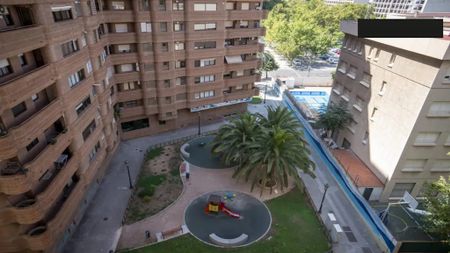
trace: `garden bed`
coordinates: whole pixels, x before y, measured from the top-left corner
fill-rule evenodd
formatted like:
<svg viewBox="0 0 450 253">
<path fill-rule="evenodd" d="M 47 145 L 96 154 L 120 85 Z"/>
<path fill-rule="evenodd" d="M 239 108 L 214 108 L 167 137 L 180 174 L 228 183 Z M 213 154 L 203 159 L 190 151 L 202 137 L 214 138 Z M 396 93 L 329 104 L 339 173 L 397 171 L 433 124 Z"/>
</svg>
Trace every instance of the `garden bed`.
<svg viewBox="0 0 450 253">
<path fill-rule="evenodd" d="M 176 144 L 152 149 L 148 151 L 144 158 L 145 159 L 132 196 L 130 199 L 125 216 L 125 223 L 130 224 L 138 221 L 144 218 L 154 215 L 168 206 L 176 200 L 181 193 L 183 187 L 179 171 L 179 167 L 182 160 L 179 153 L 179 145 Z"/>
</svg>

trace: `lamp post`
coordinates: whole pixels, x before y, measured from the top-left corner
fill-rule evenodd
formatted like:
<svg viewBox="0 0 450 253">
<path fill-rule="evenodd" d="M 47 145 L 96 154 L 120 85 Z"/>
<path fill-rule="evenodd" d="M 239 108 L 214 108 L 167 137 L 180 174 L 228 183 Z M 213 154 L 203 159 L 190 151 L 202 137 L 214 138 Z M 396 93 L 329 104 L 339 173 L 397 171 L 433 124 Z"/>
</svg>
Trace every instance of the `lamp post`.
<svg viewBox="0 0 450 253">
<path fill-rule="evenodd" d="M 325 189 L 324 192 L 320 205 L 318 213 L 320 214 L 322 209 L 324 200 L 328 189 L 329 187 L 328 183 L 327 185 L 326 183 L 324 186 Z"/>
<path fill-rule="evenodd" d="M 267 88 L 267 82 L 265 82 L 264 96 L 264 100 L 263 103 L 266 104 L 266 100 Z"/>
<path fill-rule="evenodd" d="M 133 189 L 133 187 L 131 177 L 130 171 L 128 163 L 127 159 L 126 161 L 125 159 L 124 163 L 127 169 L 128 176 L 129 182 L 129 189 Z"/>
<path fill-rule="evenodd" d="M 201 123 L 200 112 L 198 112 L 198 134 L 200 137 L 201 133 Z"/>
</svg>

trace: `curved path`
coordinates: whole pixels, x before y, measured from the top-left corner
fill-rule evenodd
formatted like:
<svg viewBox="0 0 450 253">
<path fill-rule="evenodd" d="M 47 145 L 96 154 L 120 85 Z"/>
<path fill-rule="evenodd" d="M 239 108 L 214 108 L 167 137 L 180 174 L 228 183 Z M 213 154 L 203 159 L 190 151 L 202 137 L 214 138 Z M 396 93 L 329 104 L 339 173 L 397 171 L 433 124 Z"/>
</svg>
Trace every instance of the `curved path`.
<svg viewBox="0 0 450 253">
<path fill-rule="evenodd" d="M 270 195 L 268 190 L 263 193 L 262 197 L 260 197 L 260 188 L 255 187 L 253 192 L 250 192 L 250 185 L 242 181 L 238 181 L 232 178 L 233 169 L 205 169 L 197 167 L 191 164 L 190 171 L 190 178 L 187 183 L 183 175 L 184 189 L 179 199 L 170 206 L 157 214 L 132 224 L 123 226 L 122 233 L 118 246 L 119 249 L 132 248 L 144 245 L 148 243 L 145 238 L 145 231 L 148 230 L 153 237 L 157 232 L 167 231 L 180 226 L 184 223 L 183 219 L 185 210 L 192 200 L 205 193 L 213 191 L 224 191 L 229 190 L 238 191 L 252 195 L 262 200 L 266 200 L 277 197 L 293 188 L 294 185 L 291 181 L 290 187 L 283 192 L 277 191 Z"/>
</svg>

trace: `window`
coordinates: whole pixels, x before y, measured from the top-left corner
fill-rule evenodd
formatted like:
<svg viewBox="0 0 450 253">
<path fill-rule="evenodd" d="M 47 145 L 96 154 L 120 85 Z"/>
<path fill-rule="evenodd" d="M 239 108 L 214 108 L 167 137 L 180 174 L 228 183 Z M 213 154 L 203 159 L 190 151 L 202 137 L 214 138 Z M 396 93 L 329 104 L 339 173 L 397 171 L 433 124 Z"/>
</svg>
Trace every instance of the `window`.
<svg viewBox="0 0 450 253">
<path fill-rule="evenodd" d="M 391 193 L 390 197 L 403 197 L 404 192 L 406 191 L 410 193 L 411 193 L 415 185 L 415 183 L 396 183 Z"/>
<path fill-rule="evenodd" d="M 22 67 L 26 66 L 28 64 L 26 58 L 24 54 L 19 54 L 18 56 L 20 64 Z"/>
<path fill-rule="evenodd" d="M 172 99 L 169 95 L 168 97 L 165 97 L 165 103 L 167 104 L 171 104 L 172 103 Z"/>
<path fill-rule="evenodd" d="M 64 6 L 62 7 L 52 7 L 52 11 L 53 17 L 55 22 L 59 22 L 69 20 L 70 20 L 74 17 L 72 17 L 71 6 Z"/>
<path fill-rule="evenodd" d="M 186 85 L 186 79 L 187 81 L 186 77 L 177 77 L 175 80 L 175 84 L 178 85 Z"/>
<path fill-rule="evenodd" d="M 88 35 L 84 34 L 83 35 L 81 38 L 81 47 L 85 47 L 87 44 L 87 36 Z"/>
<path fill-rule="evenodd" d="M 355 66 L 351 65 L 350 64 L 349 70 L 347 74 L 347 76 L 353 79 L 357 78 L 356 77 L 356 72 L 357 70 Z"/>
<path fill-rule="evenodd" d="M 122 83 L 118 85 L 119 89 L 119 91 L 126 91 L 131 90 L 140 89 L 140 83 L 136 81 L 134 82 L 128 82 Z"/>
<path fill-rule="evenodd" d="M 162 44 L 161 42 L 161 51 L 163 52 L 167 52 L 169 50 L 168 45 L 168 43 L 167 42 L 163 42 Z"/>
<path fill-rule="evenodd" d="M 216 4 L 202 3 L 195 3 L 194 6 L 194 11 L 216 11 Z"/>
<path fill-rule="evenodd" d="M 92 72 L 93 70 L 92 64 L 90 59 L 86 64 L 86 70 L 88 74 Z"/>
<path fill-rule="evenodd" d="M 161 11 L 165 11 L 166 9 L 166 4 L 165 0 L 159 0 L 159 10 Z"/>
<path fill-rule="evenodd" d="M 167 22 L 161 22 L 160 25 L 160 32 L 167 32 Z"/>
<path fill-rule="evenodd" d="M 82 69 L 77 72 L 69 76 L 68 79 L 69 85 L 71 88 L 75 86 L 81 82 L 81 81 L 85 79 L 84 69 Z"/>
<path fill-rule="evenodd" d="M 121 102 L 119 103 L 119 107 L 130 108 L 141 106 L 142 106 L 142 100 L 128 100 L 130 101 Z"/>
<path fill-rule="evenodd" d="M 379 109 L 375 107 L 372 109 L 371 118 L 369 119 L 374 120 L 375 115 L 377 110 Z"/>
<path fill-rule="evenodd" d="M 369 74 L 365 72 L 363 72 L 363 76 L 361 82 L 360 80 L 360 84 L 361 84 L 366 87 L 369 88 L 371 83 L 371 78 L 373 77 Z"/>
<path fill-rule="evenodd" d="M 369 139 L 369 132 L 366 131 L 363 138 L 362 142 L 363 144 L 367 144 L 367 143 Z"/>
<path fill-rule="evenodd" d="M 194 42 L 194 49 L 205 49 L 216 48 L 216 42 L 214 41 L 209 41 L 207 42 Z"/>
<path fill-rule="evenodd" d="M 187 94 L 185 93 L 181 93 L 183 94 L 177 94 L 176 97 L 177 102 L 178 101 L 182 100 L 186 100 L 187 98 Z"/>
<path fill-rule="evenodd" d="M 388 67 L 392 67 L 394 64 L 396 57 L 396 55 L 394 54 L 392 54 L 389 61 Z"/>
<path fill-rule="evenodd" d="M 163 81 L 164 88 L 170 88 L 170 83 L 171 83 L 169 79 L 167 79 Z"/>
<path fill-rule="evenodd" d="M 141 32 L 145 33 L 150 32 L 152 32 L 151 23 L 149 22 L 141 22 L 140 25 L 141 29 Z"/>
<path fill-rule="evenodd" d="M 200 99 L 204 98 L 213 97 L 214 95 L 214 91 L 202 91 L 204 92 L 195 93 L 194 96 L 195 99 Z"/>
<path fill-rule="evenodd" d="M 387 83 L 386 81 L 383 81 L 381 85 L 380 90 L 379 89 L 378 95 L 382 96 L 384 93 L 386 89 Z"/>
<path fill-rule="evenodd" d="M 199 83 L 214 82 L 215 80 L 215 75 L 204 75 L 206 76 L 201 76 L 195 77 L 195 83 Z"/>
<path fill-rule="evenodd" d="M 61 46 L 63 55 L 63 57 L 66 57 L 79 50 L 78 44 L 76 40 L 73 40 L 62 44 Z"/>
<path fill-rule="evenodd" d="M 128 28 L 127 24 L 116 24 L 114 25 L 115 29 L 115 32 L 118 33 L 124 33 L 128 32 Z M 141 22 L 141 28 L 142 26 L 143 22 L 142 24 Z"/>
<path fill-rule="evenodd" d="M 427 161 L 426 159 L 409 159 L 407 160 L 406 160 L 404 165 L 402 169 L 400 170 L 403 172 L 420 172 L 424 170 L 425 165 Z"/>
<path fill-rule="evenodd" d="M 149 127 L 149 122 L 148 118 L 144 118 L 146 119 L 140 119 L 132 121 L 125 122 L 121 123 L 121 127 L 123 132 L 126 132 L 140 129 Z"/>
<path fill-rule="evenodd" d="M 12 112 L 14 117 L 16 117 L 20 115 L 21 114 L 26 111 L 27 108 L 25 102 L 23 102 L 17 105 L 12 108 L 11 109 Z"/>
<path fill-rule="evenodd" d="M 194 64 L 196 68 L 197 67 L 202 67 L 215 65 L 216 61 L 214 58 L 211 58 L 207 59 L 195 60 Z"/>
<path fill-rule="evenodd" d="M 170 68 L 170 63 L 168 62 L 163 62 L 162 65 L 162 70 L 169 70 Z"/>
<path fill-rule="evenodd" d="M 241 55 L 236 55 L 238 56 L 225 56 L 225 62 L 229 64 L 243 63 L 241 62 L 243 62 L 242 57 Z"/>
<path fill-rule="evenodd" d="M 166 121 L 164 120 L 159 120 L 158 123 L 160 125 L 165 125 L 166 123 Z"/>
<path fill-rule="evenodd" d="M 439 159 L 441 160 L 436 160 L 434 161 L 430 170 L 432 172 L 450 172 L 450 159 Z"/>
<path fill-rule="evenodd" d="M 195 31 L 208 30 L 216 30 L 216 23 L 201 23 L 199 24 L 194 24 L 194 29 Z"/>
<path fill-rule="evenodd" d="M 123 53 L 127 53 L 131 52 L 131 48 L 129 44 L 125 44 L 127 45 L 118 45 L 117 48 L 118 52 Z"/>
<path fill-rule="evenodd" d="M 226 7 L 225 5 L 226 10 L 235 10 L 235 3 L 233 2 L 226 2 Z"/>
<path fill-rule="evenodd" d="M 450 146 L 450 134 L 449 134 L 444 145 L 446 146 Z"/>
<path fill-rule="evenodd" d="M 38 138 L 36 138 L 26 146 L 26 150 L 29 151 L 33 149 L 39 142 Z"/>
<path fill-rule="evenodd" d="M 184 31 L 184 22 L 181 22 L 178 21 L 174 22 L 173 26 L 175 27 L 173 28 L 175 32 L 182 31 Z"/>
<path fill-rule="evenodd" d="M 355 109 L 361 112 L 363 107 L 364 100 L 361 97 L 357 96 L 355 100 L 355 104 L 353 106 Z"/>
<path fill-rule="evenodd" d="M 179 69 L 180 68 L 185 68 L 186 66 L 186 61 L 184 60 L 177 60 L 175 66 L 175 68 Z"/>
<path fill-rule="evenodd" d="M 100 148 L 100 142 L 97 142 L 96 144 L 89 154 L 89 161 L 93 161 L 95 159 L 96 155 Z"/>
<path fill-rule="evenodd" d="M 173 10 L 177 11 L 181 11 L 184 10 L 184 0 L 176 0 L 174 1 L 173 2 Z"/>
<path fill-rule="evenodd" d="M 432 117 L 450 117 L 450 102 L 432 102 L 427 116 Z"/>
<path fill-rule="evenodd" d="M 86 141 L 89 136 L 93 133 L 96 127 L 96 124 L 94 119 L 83 131 L 82 134 L 84 142 L 85 141 Z"/>
<path fill-rule="evenodd" d="M 432 146 L 436 145 L 436 142 L 440 135 L 440 133 L 438 132 L 422 132 L 417 135 L 413 145 L 418 146 Z"/>
<path fill-rule="evenodd" d="M 367 57 L 369 60 L 372 56 L 374 49 L 374 47 L 370 47 L 369 52 L 367 56 Z"/>
<path fill-rule="evenodd" d="M 241 20 L 240 23 L 240 28 L 248 28 L 249 24 L 249 22 L 244 20 Z"/>
<path fill-rule="evenodd" d="M 337 69 L 338 69 L 338 71 L 344 74 L 346 73 L 347 69 L 347 63 L 343 61 L 340 61 L 340 62 Z"/>
<path fill-rule="evenodd" d="M 374 61 L 378 61 L 381 50 L 379 49 L 378 48 L 375 54 Z"/>
<path fill-rule="evenodd" d="M 112 1 L 111 3 L 112 5 L 112 9 L 115 10 L 125 10 L 125 5 L 123 1 Z"/>
<path fill-rule="evenodd" d="M 2 77 L 12 73 L 12 69 L 10 65 L 8 60 L 6 59 L 0 59 L 0 77 Z"/>
<path fill-rule="evenodd" d="M 39 94 L 33 94 L 31 97 L 32 101 L 34 102 L 38 100 L 39 98 Z"/>
<path fill-rule="evenodd" d="M 340 95 L 342 93 L 343 85 L 341 83 L 337 82 L 335 82 L 335 84 L 332 90 L 335 94 Z"/>
<path fill-rule="evenodd" d="M 362 55 L 362 53 L 364 48 L 364 44 L 361 42 L 359 42 L 356 50 L 358 54 Z"/>
<path fill-rule="evenodd" d="M 10 13 L 8 7 L 5 6 L 4 9 L 4 13 L 0 15 L 4 21 L 6 25 L 6 26 L 10 26 L 14 25 L 14 22 Z"/>
<path fill-rule="evenodd" d="M 236 75 L 237 77 L 245 75 L 244 74 L 244 70 L 238 70 L 237 72 L 236 70 Z"/>
<path fill-rule="evenodd" d="M 343 97 L 341 98 L 347 102 L 349 101 L 351 93 L 351 90 L 345 87 L 344 88 L 343 93 L 341 97 Z"/>
<path fill-rule="evenodd" d="M 174 49 L 177 51 L 186 49 L 184 47 L 184 42 L 174 42 Z"/>
<path fill-rule="evenodd" d="M 356 122 L 358 121 L 352 120 L 351 120 L 350 124 L 346 127 L 348 128 L 350 132 L 354 134 L 355 132 L 355 128 L 358 123 Z"/>
<path fill-rule="evenodd" d="M 89 96 L 86 98 L 79 104 L 75 107 L 75 111 L 76 111 L 78 116 L 80 116 L 86 109 L 91 103 L 90 97 Z"/>
<path fill-rule="evenodd" d="M 225 21 L 225 28 L 227 29 L 234 28 L 234 22 L 232 21 Z"/>
<path fill-rule="evenodd" d="M 249 3 L 241 3 L 241 10 L 249 10 Z"/>
</svg>

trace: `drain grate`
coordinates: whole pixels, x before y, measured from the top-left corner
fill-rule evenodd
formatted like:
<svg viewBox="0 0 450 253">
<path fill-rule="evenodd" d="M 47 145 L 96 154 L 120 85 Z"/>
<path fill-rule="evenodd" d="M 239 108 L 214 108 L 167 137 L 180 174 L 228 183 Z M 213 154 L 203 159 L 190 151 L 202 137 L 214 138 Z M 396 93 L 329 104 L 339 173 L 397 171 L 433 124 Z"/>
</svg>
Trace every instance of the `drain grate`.
<svg viewBox="0 0 450 253">
<path fill-rule="evenodd" d="M 342 228 L 345 233 L 347 237 L 350 242 L 357 242 L 356 238 L 352 232 L 350 227 L 348 226 L 342 226 Z"/>
<path fill-rule="evenodd" d="M 342 226 L 343 231 L 347 232 L 351 232 L 351 228 L 348 226 Z"/>
<path fill-rule="evenodd" d="M 373 252 L 369 249 L 371 248 L 366 247 L 362 247 L 362 249 L 363 253 L 371 253 Z"/>
</svg>

